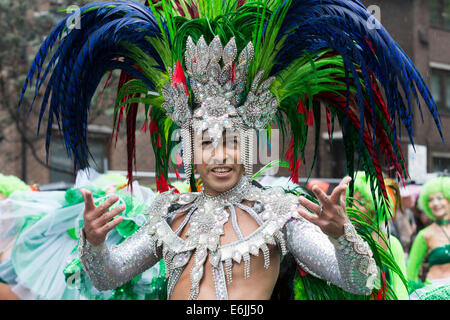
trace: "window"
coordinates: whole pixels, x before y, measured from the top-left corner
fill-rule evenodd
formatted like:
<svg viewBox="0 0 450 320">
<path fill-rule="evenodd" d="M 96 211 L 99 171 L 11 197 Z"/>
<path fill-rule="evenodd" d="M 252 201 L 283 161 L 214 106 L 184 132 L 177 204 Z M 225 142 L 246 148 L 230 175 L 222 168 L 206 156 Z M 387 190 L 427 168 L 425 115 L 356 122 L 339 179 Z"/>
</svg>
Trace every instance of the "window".
<svg viewBox="0 0 450 320">
<path fill-rule="evenodd" d="M 430 20 L 430 25 L 436 27 L 444 28 L 450 30 L 450 0 L 429 0 Z"/>
<path fill-rule="evenodd" d="M 49 164 L 53 167 L 67 171 L 67 173 L 65 172 L 54 170 L 50 170 L 50 182 L 54 183 L 58 182 L 75 183 L 75 175 L 68 173 L 73 171 L 73 160 L 68 155 L 64 144 L 62 138 L 60 139 L 53 141 L 50 148 Z M 88 143 L 89 149 L 93 159 L 90 158 L 89 161 L 93 169 L 100 173 L 105 173 L 107 169 L 107 144 L 105 140 L 97 139 L 90 139 Z"/>
<path fill-rule="evenodd" d="M 442 114 L 450 114 L 450 71 L 437 69 L 431 69 L 431 82 L 430 80 L 431 93 L 435 101 L 439 111 Z"/>
<path fill-rule="evenodd" d="M 450 173 L 450 154 L 449 157 L 434 157 L 433 160 L 433 172 L 442 172 L 446 171 Z"/>
<path fill-rule="evenodd" d="M 337 138 L 338 139 L 333 139 L 332 143 L 330 147 L 331 161 L 330 163 L 331 167 L 331 177 L 340 179 L 345 176 L 347 172 L 347 168 L 346 153 L 344 152 L 345 148 L 342 138 L 341 139 Z"/>
</svg>

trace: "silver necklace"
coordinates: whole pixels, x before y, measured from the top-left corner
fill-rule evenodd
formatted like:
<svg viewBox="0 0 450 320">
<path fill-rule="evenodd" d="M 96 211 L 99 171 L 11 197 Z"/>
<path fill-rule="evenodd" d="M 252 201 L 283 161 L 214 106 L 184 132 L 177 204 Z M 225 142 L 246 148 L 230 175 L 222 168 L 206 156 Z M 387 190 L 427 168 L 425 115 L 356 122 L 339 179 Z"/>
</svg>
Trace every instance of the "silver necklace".
<svg viewBox="0 0 450 320">
<path fill-rule="evenodd" d="M 186 234 L 187 237 L 186 242 L 188 247 L 195 249 L 194 258 L 194 264 L 190 272 L 191 286 L 189 299 L 197 299 L 199 291 L 199 283 L 203 276 L 204 264 L 208 255 L 208 250 L 210 253 L 210 262 L 214 265 L 218 265 L 220 257 L 217 252 L 220 242 L 220 238 L 224 233 L 224 224 L 228 221 L 230 214 L 227 210 L 228 207 L 233 214 L 232 221 L 235 230 L 239 230 L 235 217 L 233 208 L 233 204 L 240 203 L 245 197 L 251 185 L 247 177 L 243 176 L 237 184 L 229 190 L 216 196 L 207 195 L 203 190 L 196 199 L 196 204 L 197 208 L 192 215 L 190 219 L 190 227 Z"/>
</svg>

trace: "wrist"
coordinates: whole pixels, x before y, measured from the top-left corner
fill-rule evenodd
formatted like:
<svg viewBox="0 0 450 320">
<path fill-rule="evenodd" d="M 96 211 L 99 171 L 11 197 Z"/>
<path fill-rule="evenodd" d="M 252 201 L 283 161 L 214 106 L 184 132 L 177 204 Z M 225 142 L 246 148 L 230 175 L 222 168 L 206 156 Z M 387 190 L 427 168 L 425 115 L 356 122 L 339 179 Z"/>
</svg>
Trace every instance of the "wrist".
<svg viewBox="0 0 450 320">
<path fill-rule="evenodd" d="M 328 237 L 333 239 L 336 240 L 340 239 L 343 235 L 344 237 L 345 229 L 345 224 L 340 227 L 336 229 L 336 231 L 331 234 L 328 235 Z"/>
<path fill-rule="evenodd" d="M 91 248 L 94 251 L 100 251 L 103 246 L 104 242 L 105 241 L 96 241 L 88 237 L 83 227 L 81 230 L 81 240 L 86 243 L 86 246 Z"/>
</svg>

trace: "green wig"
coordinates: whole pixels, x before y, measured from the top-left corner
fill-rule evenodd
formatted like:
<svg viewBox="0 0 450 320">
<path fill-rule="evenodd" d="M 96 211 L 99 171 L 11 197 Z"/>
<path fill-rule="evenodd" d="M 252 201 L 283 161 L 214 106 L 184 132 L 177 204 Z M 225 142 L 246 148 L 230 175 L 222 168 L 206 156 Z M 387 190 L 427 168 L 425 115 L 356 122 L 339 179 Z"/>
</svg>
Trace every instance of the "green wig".
<svg viewBox="0 0 450 320">
<path fill-rule="evenodd" d="M 423 185 L 422 189 L 418 198 L 418 207 L 423 211 L 434 221 L 436 219 L 428 205 L 429 197 L 432 194 L 438 193 L 442 193 L 445 198 L 450 201 L 450 177 L 438 177 L 432 179 Z"/>
<path fill-rule="evenodd" d="M 361 204 L 367 209 L 370 217 L 374 223 L 378 223 L 385 220 L 386 215 L 381 208 L 385 207 L 381 204 L 382 201 L 386 201 L 386 207 L 390 211 L 392 211 L 393 204 L 391 198 L 387 196 L 387 200 L 379 197 L 377 192 L 374 192 L 374 186 L 371 186 L 372 184 L 370 180 L 366 175 L 364 171 L 358 171 L 354 178 L 354 192 L 360 192 L 362 199 Z M 351 196 L 350 195 L 349 188 L 347 191 L 347 197 Z M 391 216 L 391 214 L 387 213 L 388 220 Z M 378 215 L 375 214 L 377 211 Z"/>
<path fill-rule="evenodd" d="M 30 190 L 30 188 L 27 184 L 17 177 L 12 175 L 7 176 L 0 173 L 0 195 L 3 195 L 7 197 L 15 191 L 18 190 L 20 191 L 25 190 Z"/>
</svg>

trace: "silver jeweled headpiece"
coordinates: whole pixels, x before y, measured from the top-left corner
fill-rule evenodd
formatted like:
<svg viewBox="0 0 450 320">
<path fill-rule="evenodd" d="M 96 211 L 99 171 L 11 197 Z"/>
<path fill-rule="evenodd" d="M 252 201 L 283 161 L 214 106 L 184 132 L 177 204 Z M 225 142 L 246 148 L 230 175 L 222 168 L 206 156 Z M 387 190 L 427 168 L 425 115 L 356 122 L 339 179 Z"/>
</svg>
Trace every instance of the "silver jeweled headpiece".
<svg viewBox="0 0 450 320">
<path fill-rule="evenodd" d="M 270 91 L 270 87 L 275 77 L 270 77 L 263 82 L 264 71 L 260 70 L 255 77 L 246 98 L 245 102 L 241 104 L 247 81 L 250 62 L 253 58 L 254 50 L 251 42 L 242 50 L 236 63 L 237 47 L 233 37 L 223 49 L 219 36 L 216 36 L 208 46 L 202 35 L 196 45 L 190 36 L 187 40 L 185 56 L 184 55 L 187 77 L 186 84 L 175 83 L 173 77 L 178 70 L 169 68 L 171 79 L 162 90 L 162 94 L 165 99 L 163 106 L 172 120 L 181 127 L 181 135 L 185 173 L 188 180 L 190 179 L 191 171 L 193 136 L 193 128 L 198 134 L 206 130 L 210 136 L 214 147 L 216 147 L 225 129 L 233 129 L 239 132 L 240 141 L 241 161 L 244 165 L 246 175 L 251 177 L 252 173 L 253 139 L 254 129 L 263 129 L 275 115 L 278 103 L 277 99 Z M 201 106 L 193 112 L 189 104 L 189 96 L 186 86 L 188 82 L 192 90 L 194 103 Z"/>
</svg>

